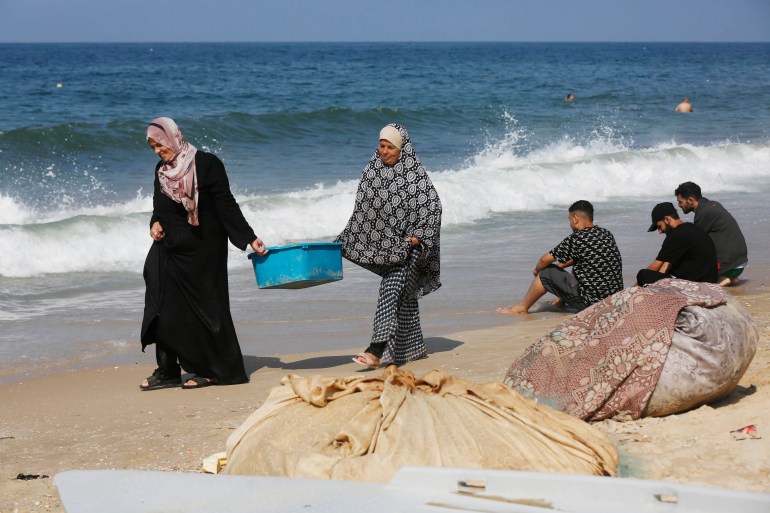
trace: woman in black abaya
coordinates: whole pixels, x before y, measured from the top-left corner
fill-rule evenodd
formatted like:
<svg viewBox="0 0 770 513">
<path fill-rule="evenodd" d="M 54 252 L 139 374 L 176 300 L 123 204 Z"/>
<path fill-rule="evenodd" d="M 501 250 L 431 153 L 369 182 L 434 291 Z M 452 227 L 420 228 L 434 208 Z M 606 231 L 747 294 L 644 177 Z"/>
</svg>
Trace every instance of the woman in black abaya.
<svg viewBox="0 0 770 513">
<path fill-rule="evenodd" d="M 418 299 L 440 287 L 440 234 L 442 207 L 437 193 L 416 154 L 405 128 L 395 123 L 381 129 L 378 147 L 369 163 L 364 170 L 359 184 L 353 213 L 346 227 L 336 240 L 343 243 L 343 257 L 383 277 L 373 324 L 373 333 L 369 346 L 352 359 L 360 365 L 375 369 L 384 363 L 401 364 L 427 356 L 419 319 Z"/>
<path fill-rule="evenodd" d="M 230 312 L 227 272 L 227 241 L 244 251 L 249 246 L 260 255 L 266 252 L 265 246 L 248 224 L 231 193 L 224 165 L 215 155 L 198 150 L 186 141 L 174 121 L 168 118 L 158 118 L 150 122 L 147 131 L 148 144 L 161 159 L 156 167 L 150 235 L 154 241 L 145 262 L 144 275 L 146 286 L 145 309 L 141 332 L 142 351 L 149 344 L 155 344 L 158 368 L 140 385 L 140 389 L 147 390 L 180 386 L 187 388 L 244 383 L 248 381 L 241 352 Z M 182 385 L 181 369 L 194 375 Z"/>
</svg>

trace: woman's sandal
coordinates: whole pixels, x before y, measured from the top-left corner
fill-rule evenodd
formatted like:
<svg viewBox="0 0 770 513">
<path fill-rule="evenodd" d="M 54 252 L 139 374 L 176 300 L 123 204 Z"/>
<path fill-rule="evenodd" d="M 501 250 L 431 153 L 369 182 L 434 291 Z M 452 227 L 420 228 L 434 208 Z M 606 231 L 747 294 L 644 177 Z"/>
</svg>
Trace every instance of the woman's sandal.
<svg viewBox="0 0 770 513">
<path fill-rule="evenodd" d="M 194 389 L 206 387 L 214 385 L 214 382 L 210 379 L 195 375 L 191 378 L 190 378 L 180 387 L 183 389 Z M 194 383 L 189 385 L 188 386 L 187 381 L 191 381 Z"/>
<path fill-rule="evenodd" d="M 351 360 L 361 366 L 367 367 L 371 369 L 375 369 L 379 368 L 380 364 L 380 359 L 369 353 L 363 352 L 358 354 Z"/>
<path fill-rule="evenodd" d="M 159 369 L 156 369 L 151 376 L 146 379 L 148 385 L 140 384 L 139 386 L 140 390 L 145 391 L 155 390 L 167 388 L 173 388 L 178 387 L 182 384 L 181 377 L 168 378 L 163 376 Z"/>
</svg>

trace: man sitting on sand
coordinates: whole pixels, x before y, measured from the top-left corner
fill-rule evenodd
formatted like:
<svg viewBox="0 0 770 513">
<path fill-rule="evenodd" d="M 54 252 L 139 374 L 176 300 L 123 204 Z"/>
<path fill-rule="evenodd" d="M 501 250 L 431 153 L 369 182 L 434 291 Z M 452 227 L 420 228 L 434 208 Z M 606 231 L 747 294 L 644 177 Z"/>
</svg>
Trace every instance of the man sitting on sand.
<svg viewBox="0 0 770 513">
<path fill-rule="evenodd" d="M 685 97 L 682 102 L 677 105 L 675 109 L 675 112 L 689 113 L 694 111 L 693 107 L 688 98 Z"/>
<path fill-rule="evenodd" d="M 535 277 L 524 297 L 519 303 L 510 307 L 498 309 L 500 313 L 526 314 L 535 302 L 548 291 L 560 298 L 555 302 L 575 309 L 581 310 L 623 289 L 621 255 L 611 232 L 593 224 L 594 207 L 588 201 L 580 200 L 569 206 L 569 223 L 573 233 L 563 240 L 553 249 L 540 258 L 533 271 Z M 563 268 L 574 265 L 572 275 Z"/>
<path fill-rule="evenodd" d="M 682 221 L 679 217 L 673 204 L 669 202 L 657 204 L 651 212 L 652 224 L 647 232 L 656 231 L 667 236 L 656 258 L 647 268 L 639 271 L 637 275 L 637 284 L 641 286 L 653 283 L 661 279 L 673 277 L 690 281 L 714 283 L 717 279 L 717 264 L 716 249 L 712 240 L 704 231 L 691 223 Z"/>
<path fill-rule="evenodd" d="M 716 248 L 718 265 L 719 284 L 724 287 L 738 282 L 738 276 L 742 273 L 748 262 L 746 241 L 736 220 L 719 202 L 702 197 L 701 188 L 693 182 L 684 182 L 674 191 L 679 206 L 685 214 L 695 212 L 693 224 L 707 233 L 713 241 Z"/>
</svg>

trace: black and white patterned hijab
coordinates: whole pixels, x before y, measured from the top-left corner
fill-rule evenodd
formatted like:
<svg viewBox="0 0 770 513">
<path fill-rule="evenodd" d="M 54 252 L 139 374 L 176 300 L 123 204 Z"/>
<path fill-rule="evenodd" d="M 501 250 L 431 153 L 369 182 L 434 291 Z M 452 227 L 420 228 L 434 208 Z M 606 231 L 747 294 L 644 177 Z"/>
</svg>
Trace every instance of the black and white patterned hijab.
<svg viewBox="0 0 770 513">
<path fill-rule="evenodd" d="M 442 206 L 436 190 L 416 154 L 406 129 L 399 124 L 389 124 L 401 133 L 403 142 L 398 161 L 392 166 L 385 165 L 377 149 L 363 172 L 358 188 L 353 213 L 345 229 L 335 240 L 343 243 L 343 257 L 383 277 L 394 266 L 402 265 L 407 259 L 411 243 L 405 239 L 413 236 L 419 239 L 425 248 L 418 264 L 420 272 L 415 293 L 418 298 L 440 288 L 440 235 Z"/>
</svg>

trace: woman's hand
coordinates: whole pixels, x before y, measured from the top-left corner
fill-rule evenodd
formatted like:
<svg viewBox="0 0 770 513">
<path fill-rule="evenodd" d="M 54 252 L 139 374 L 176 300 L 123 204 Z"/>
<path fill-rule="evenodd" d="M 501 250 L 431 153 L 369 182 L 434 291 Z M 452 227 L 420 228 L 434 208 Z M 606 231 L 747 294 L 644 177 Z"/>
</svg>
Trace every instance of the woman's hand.
<svg viewBox="0 0 770 513">
<path fill-rule="evenodd" d="M 407 237 L 405 240 L 409 241 L 412 247 L 415 247 L 419 245 L 420 244 L 420 240 L 416 237 L 412 237 L 414 236 L 410 237 Z"/>
<path fill-rule="evenodd" d="M 157 221 L 151 226 L 150 233 L 151 237 L 154 241 L 158 241 L 162 240 L 165 236 L 164 231 L 160 223 Z"/>
<path fill-rule="evenodd" d="M 253 250 L 254 250 L 256 254 L 260 255 L 260 256 L 268 253 L 268 251 L 265 246 L 265 245 L 262 240 L 258 237 L 251 243 L 251 246 Z"/>
</svg>

